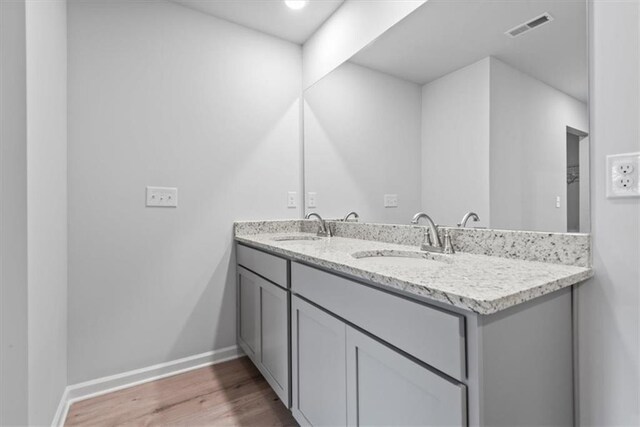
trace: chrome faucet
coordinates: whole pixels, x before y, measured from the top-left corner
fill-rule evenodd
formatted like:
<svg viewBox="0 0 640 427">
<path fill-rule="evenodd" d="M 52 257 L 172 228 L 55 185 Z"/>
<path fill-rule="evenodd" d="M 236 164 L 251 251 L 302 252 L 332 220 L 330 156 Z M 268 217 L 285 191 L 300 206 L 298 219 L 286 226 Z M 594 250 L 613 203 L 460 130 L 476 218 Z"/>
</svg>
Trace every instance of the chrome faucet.
<svg viewBox="0 0 640 427">
<path fill-rule="evenodd" d="M 314 212 L 313 212 L 306 215 L 304 219 L 310 219 L 313 217 L 317 218 L 319 222 L 319 228 L 317 234 L 318 236 L 323 237 L 330 237 L 332 236 L 330 228 L 327 225 L 324 219 L 318 214 Z"/>
<path fill-rule="evenodd" d="M 478 222 L 480 219 L 478 215 L 474 212 L 467 212 L 463 217 L 461 221 L 458 225 L 460 227 L 466 227 L 466 225 L 469 219 L 473 219 L 474 222 Z"/>
<path fill-rule="evenodd" d="M 424 218 L 428 223 L 429 230 L 425 234 L 425 239 L 421 246 L 421 250 L 437 252 L 443 252 L 443 246 L 439 236 L 437 225 L 433 221 L 427 214 L 423 212 L 419 212 L 412 219 L 411 223 L 416 225 L 419 224 L 419 219 Z"/>
<path fill-rule="evenodd" d="M 359 216 L 357 212 L 353 211 L 349 212 L 343 219 L 344 222 L 347 222 L 350 217 L 353 216 L 356 220 L 359 219 Z"/>
</svg>

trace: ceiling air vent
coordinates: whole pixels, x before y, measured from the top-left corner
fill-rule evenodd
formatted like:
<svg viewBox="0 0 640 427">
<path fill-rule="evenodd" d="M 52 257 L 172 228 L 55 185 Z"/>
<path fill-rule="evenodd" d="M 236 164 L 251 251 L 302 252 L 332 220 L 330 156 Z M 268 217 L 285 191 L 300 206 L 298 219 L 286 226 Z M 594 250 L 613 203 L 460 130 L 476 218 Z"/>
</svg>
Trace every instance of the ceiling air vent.
<svg viewBox="0 0 640 427">
<path fill-rule="evenodd" d="M 525 23 L 518 25 L 504 33 L 511 38 L 517 37 L 533 29 L 541 26 L 553 20 L 553 17 L 549 13 L 545 13 Z"/>
</svg>

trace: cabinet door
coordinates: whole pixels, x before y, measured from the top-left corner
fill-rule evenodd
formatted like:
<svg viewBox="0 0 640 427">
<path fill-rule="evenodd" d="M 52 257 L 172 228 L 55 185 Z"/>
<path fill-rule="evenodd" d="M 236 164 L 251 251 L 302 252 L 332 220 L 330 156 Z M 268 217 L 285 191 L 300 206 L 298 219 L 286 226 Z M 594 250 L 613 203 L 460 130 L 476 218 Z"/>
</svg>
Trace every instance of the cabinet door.
<svg viewBox="0 0 640 427">
<path fill-rule="evenodd" d="M 292 300 L 292 316 L 293 404 L 292 411 L 295 418 L 301 425 L 324 426 L 346 426 L 346 368 L 345 353 L 346 325 L 336 318 L 294 296 Z"/>
<path fill-rule="evenodd" d="M 260 332 L 260 289 L 257 281 L 258 277 L 239 267 L 238 272 L 238 340 L 243 350 L 252 359 L 255 364 L 259 364 Z"/>
<path fill-rule="evenodd" d="M 290 407 L 289 388 L 289 325 L 288 318 L 289 310 L 288 293 L 283 289 L 264 280 L 260 279 L 260 349 L 260 363 L 264 376 L 277 394 L 287 407 Z"/>
<path fill-rule="evenodd" d="M 282 401 L 288 408 L 291 404 L 290 391 L 289 327 L 289 299 L 287 291 L 244 268 L 239 266 L 238 271 L 238 341 L 241 347 L 254 363 Z"/>
<path fill-rule="evenodd" d="M 348 326 L 346 350 L 347 351 L 348 419 L 350 426 L 461 426 L 466 425 L 466 387 L 456 382 L 446 379 L 404 355 Z"/>
</svg>

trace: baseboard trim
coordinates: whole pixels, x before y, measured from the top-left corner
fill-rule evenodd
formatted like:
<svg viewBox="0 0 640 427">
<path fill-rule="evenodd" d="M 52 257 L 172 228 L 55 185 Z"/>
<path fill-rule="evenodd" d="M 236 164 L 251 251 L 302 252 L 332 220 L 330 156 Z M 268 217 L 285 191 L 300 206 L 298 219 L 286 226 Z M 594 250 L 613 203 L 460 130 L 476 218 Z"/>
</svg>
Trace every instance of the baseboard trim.
<svg viewBox="0 0 640 427">
<path fill-rule="evenodd" d="M 68 397 L 69 387 L 65 387 L 58 406 L 52 422 L 52 427 L 62 427 L 66 418 L 70 405 Z"/>
<path fill-rule="evenodd" d="M 244 354 L 238 346 L 234 345 L 229 347 L 183 358 L 97 379 L 67 386 L 63 394 L 52 423 L 52 427 L 59 427 L 64 424 L 70 407 L 73 403 L 156 380 L 238 358 Z"/>
</svg>

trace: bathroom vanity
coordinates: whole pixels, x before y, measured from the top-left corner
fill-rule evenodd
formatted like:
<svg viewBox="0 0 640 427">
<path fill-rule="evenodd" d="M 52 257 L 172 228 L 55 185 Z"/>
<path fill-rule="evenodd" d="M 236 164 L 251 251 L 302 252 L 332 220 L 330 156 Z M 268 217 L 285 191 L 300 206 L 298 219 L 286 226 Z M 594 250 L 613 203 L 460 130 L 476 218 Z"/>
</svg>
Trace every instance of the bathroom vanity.
<svg viewBox="0 0 640 427">
<path fill-rule="evenodd" d="M 450 229 L 457 254 L 445 255 L 420 252 L 417 244 L 426 230 L 422 227 L 334 223 L 335 237 L 321 238 L 314 235 L 317 224 L 312 221 L 279 221 L 236 224 L 235 234 L 238 271 L 238 342 L 301 425 L 391 425 L 462 426 L 573 425 L 574 346 L 572 286 L 590 277 L 589 235 Z"/>
<path fill-rule="evenodd" d="M 427 1 L 339 65 L 304 85 L 303 191 L 300 214 L 317 220 L 235 223 L 238 270 L 238 341 L 301 425 L 568 426 L 574 425 L 575 353 L 573 286 L 592 276 L 589 230 L 589 137 L 586 2 Z M 414 214 L 414 222 L 425 220 L 427 227 L 406 225 Z M 344 221 L 323 222 L 317 212 Z M 365 223 L 348 223 L 350 215 L 361 218 Z"/>
</svg>

